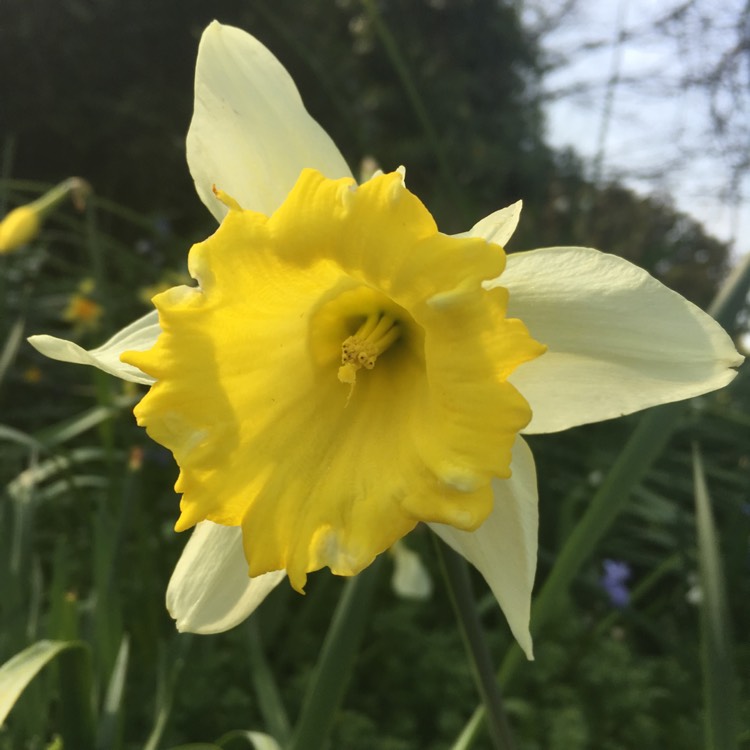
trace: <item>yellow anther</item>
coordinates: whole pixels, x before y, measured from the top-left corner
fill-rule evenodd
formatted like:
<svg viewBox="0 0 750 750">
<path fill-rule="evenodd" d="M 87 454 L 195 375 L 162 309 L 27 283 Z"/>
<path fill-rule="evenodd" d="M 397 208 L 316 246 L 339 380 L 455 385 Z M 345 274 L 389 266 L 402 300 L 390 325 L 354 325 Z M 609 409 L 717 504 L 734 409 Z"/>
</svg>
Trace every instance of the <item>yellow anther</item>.
<svg viewBox="0 0 750 750">
<path fill-rule="evenodd" d="M 343 383 L 354 385 L 357 371 L 363 367 L 369 370 L 373 369 L 377 358 L 397 340 L 400 335 L 400 328 L 397 322 L 392 316 L 378 313 L 370 315 L 360 327 L 355 334 L 347 338 L 342 344 L 342 364 L 338 372 L 338 378 Z"/>
</svg>

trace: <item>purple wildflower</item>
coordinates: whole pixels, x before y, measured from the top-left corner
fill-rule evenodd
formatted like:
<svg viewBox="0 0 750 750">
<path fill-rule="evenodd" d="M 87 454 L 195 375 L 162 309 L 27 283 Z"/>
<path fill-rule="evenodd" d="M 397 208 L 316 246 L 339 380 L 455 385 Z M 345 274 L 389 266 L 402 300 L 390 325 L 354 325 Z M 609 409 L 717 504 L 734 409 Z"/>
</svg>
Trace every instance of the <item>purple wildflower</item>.
<svg viewBox="0 0 750 750">
<path fill-rule="evenodd" d="M 600 584 L 609 597 L 612 606 L 621 609 L 628 605 L 630 597 L 630 593 L 626 584 L 632 573 L 630 566 L 626 562 L 607 559 L 603 563 L 604 573 L 600 580 Z"/>
</svg>

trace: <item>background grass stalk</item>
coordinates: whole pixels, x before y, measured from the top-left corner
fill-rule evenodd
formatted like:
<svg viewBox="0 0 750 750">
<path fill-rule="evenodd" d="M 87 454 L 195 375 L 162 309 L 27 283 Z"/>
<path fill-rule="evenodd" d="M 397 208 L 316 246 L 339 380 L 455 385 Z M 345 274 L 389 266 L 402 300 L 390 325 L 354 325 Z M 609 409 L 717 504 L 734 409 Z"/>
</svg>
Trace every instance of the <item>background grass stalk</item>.
<svg viewBox="0 0 750 750">
<path fill-rule="evenodd" d="M 709 750 L 733 750 L 738 747 L 736 681 L 729 615 L 718 538 L 713 518 L 699 445 L 693 444 L 693 466 L 695 489 L 696 528 L 697 534 L 701 588 L 703 596 L 700 609 L 701 621 L 701 641 L 705 710 L 705 747 Z"/>
<path fill-rule="evenodd" d="M 248 646 L 251 669 L 251 677 L 262 713 L 268 730 L 282 745 L 288 741 L 290 733 L 290 725 L 277 683 L 264 652 L 260 629 L 257 618 L 260 612 L 256 612 L 254 617 L 249 618 L 247 625 L 248 633 Z"/>
<path fill-rule="evenodd" d="M 411 106 L 435 157 L 441 184 L 448 198 L 459 210 L 461 216 L 466 219 L 468 215 L 465 198 L 462 192 L 456 188 L 457 183 L 455 173 L 450 164 L 426 106 L 415 84 L 406 62 L 394 37 L 382 17 L 374 0 L 361 0 L 362 5 L 370 19 L 385 49 L 387 55 L 401 83 Z"/>
<path fill-rule="evenodd" d="M 478 615 L 466 561 L 433 535 L 443 574 L 474 676 L 486 713 L 488 731 L 493 747 L 497 750 L 514 750 L 516 746 L 514 741 L 503 705 L 498 682 L 495 677 L 491 656 Z"/>
<path fill-rule="evenodd" d="M 314 674 L 307 689 L 299 718 L 287 750 L 317 750 L 324 747 L 337 711 L 345 692 L 369 618 L 370 608 L 382 565 L 382 554 L 375 562 L 358 575 L 347 579 L 330 627 L 327 633 Z"/>
</svg>

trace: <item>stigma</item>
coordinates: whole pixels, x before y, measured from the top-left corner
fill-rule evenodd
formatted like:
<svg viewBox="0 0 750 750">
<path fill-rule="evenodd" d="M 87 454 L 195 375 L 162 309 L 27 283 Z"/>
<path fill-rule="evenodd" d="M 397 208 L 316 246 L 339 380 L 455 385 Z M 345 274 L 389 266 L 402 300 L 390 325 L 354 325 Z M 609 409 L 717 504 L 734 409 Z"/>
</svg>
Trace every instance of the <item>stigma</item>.
<svg viewBox="0 0 750 750">
<path fill-rule="evenodd" d="M 388 349 L 399 337 L 401 332 L 400 327 L 394 317 L 383 313 L 374 313 L 369 315 L 357 331 L 342 342 L 342 349 L 341 366 L 338 371 L 338 379 L 343 383 L 351 385 L 355 384 L 358 371 L 363 368 L 369 370 L 373 369 L 378 356 Z"/>
</svg>

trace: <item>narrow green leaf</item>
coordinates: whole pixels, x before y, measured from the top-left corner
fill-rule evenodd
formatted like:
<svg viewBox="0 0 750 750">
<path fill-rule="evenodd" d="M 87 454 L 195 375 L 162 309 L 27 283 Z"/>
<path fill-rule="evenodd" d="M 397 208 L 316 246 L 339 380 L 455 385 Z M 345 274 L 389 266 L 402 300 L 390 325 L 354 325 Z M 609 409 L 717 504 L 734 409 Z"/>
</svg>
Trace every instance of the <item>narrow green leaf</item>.
<svg viewBox="0 0 750 750">
<path fill-rule="evenodd" d="M 426 142 L 434 154 L 436 164 L 441 180 L 441 188 L 448 200 L 463 215 L 463 219 L 468 223 L 468 213 L 464 193 L 456 188 L 457 182 L 454 176 L 455 172 L 450 162 L 445 146 L 434 125 L 434 119 L 430 114 L 417 86 L 401 47 L 382 15 L 379 5 L 375 0 L 360 0 L 361 4 L 382 44 L 387 57 L 403 88 L 406 102 L 408 102 L 424 134 Z"/>
<path fill-rule="evenodd" d="M 15 359 L 18 349 L 23 339 L 23 335 L 25 322 L 23 317 L 19 317 L 11 327 L 0 355 L 0 384 L 4 379 L 6 374 Z"/>
<path fill-rule="evenodd" d="M 51 426 L 39 431 L 35 436 L 40 441 L 49 446 L 59 445 L 88 430 L 101 424 L 119 413 L 124 409 L 134 405 L 138 397 L 123 396 L 115 399 L 112 405 L 93 407 L 72 418 Z"/>
<path fill-rule="evenodd" d="M 43 668 L 63 651 L 72 649 L 79 650 L 83 648 L 81 642 L 40 640 L 13 657 L 0 667 L 0 724 L 2 724 L 26 687 Z"/>
<path fill-rule="evenodd" d="M 95 728 L 95 720 L 93 700 L 91 652 L 87 645 L 83 644 L 83 648 L 75 650 L 64 650 L 59 654 L 58 670 L 60 689 L 60 732 L 65 748 L 74 748 L 78 750 L 94 750 Z"/>
<path fill-rule="evenodd" d="M 705 745 L 708 750 L 735 750 L 738 746 L 737 682 L 735 674 L 730 622 L 719 545 L 699 446 L 693 445 L 693 454 L 697 538 L 700 576 L 703 599 L 701 605 L 701 641 L 705 710 Z"/>
<path fill-rule="evenodd" d="M 34 463 L 8 483 L 7 490 L 11 497 L 18 498 L 23 498 L 29 489 L 59 474 L 66 474 L 79 465 L 92 461 L 103 460 L 107 457 L 102 449 L 96 448 L 79 448 L 71 451 L 67 456 L 57 455 Z"/>
<path fill-rule="evenodd" d="M 284 742 L 288 740 L 290 733 L 290 724 L 276 681 L 266 659 L 257 618 L 260 613 L 256 613 L 254 617 L 249 618 L 247 625 L 249 633 L 249 651 L 251 666 L 251 675 L 255 691 L 266 726 L 273 736 Z"/>
<path fill-rule="evenodd" d="M 174 643 L 176 653 L 170 662 L 163 650 L 160 654 L 157 672 L 157 691 L 154 726 L 142 750 L 157 750 L 170 715 L 177 685 L 183 669 L 190 646 L 193 641 L 193 636 L 189 634 L 175 634 Z"/>
<path fill-rule="evenodd" d="M 110 750 L 121 745 L 120 733 L 123 719 L 123 700 L 125 680 L 127 674 L 129 658 L 129 640 L 127 635 L 123 635 L 118 653 L 109 683 L 102 714 L 98 727 L 96 745 L 99 750 Z"/>
<path fill-rule="evenodd" d="M 435 544 L 448 590 L 474 676 L 475 681 L 486 712 L 488 730 L 492 746 L 498 750 L 512 750 L 516 747 L 503 705 L 490 654 L 478 615 L 466 561 L 434 536 Z"/>
<path fill-rule="evenodd" d="M 112 406 L 98 406 L 87 410 L 71 418 L 45 428 L 34 434 L 28 434 L 7 425 L 0 424 L 0 441 L 11 442 L 44 452 L 48 452 L 51 447 L 62 444 L 73 438 L 111 418 L 124 409 L 134 405 L 138 398 L 129 396 L 122 396 L 115 399 Z"/>
<path fill-rule="evenodd" d="M 287 750 L 318 750 L 324 747 L 338 708 L 344 695 L 369 618 L 369 612 L 382 564 L 382 556 L 357 576 L 347 579 L 330 627 L 327 633 L 315 671 L 306 691 L 300 716 Z"/>
<path fill-rule="evenodd" d="M 41 451 L 46 451 L 46 445 L 34 437 L 17 429 L 4 425 L 0 425 L 0 441 L 15 443 L 24 447 Z"/>
</svg>

